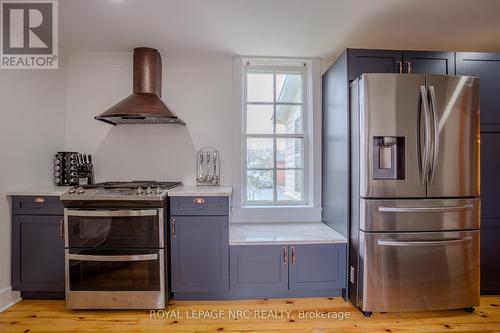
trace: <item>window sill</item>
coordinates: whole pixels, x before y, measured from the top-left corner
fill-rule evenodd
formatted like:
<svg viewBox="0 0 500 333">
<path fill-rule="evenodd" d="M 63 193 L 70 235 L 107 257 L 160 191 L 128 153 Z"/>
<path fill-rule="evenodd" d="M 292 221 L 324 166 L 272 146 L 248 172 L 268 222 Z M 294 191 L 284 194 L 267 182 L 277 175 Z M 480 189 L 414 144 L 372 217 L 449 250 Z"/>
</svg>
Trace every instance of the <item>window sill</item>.
<svg viewBox="0 0 500 333">
<path fill-rule="evenodd" d="M 298 205 L 294 206 L 254 206 L 232 207 L 232 216 L 231 218 L 232 222 L 310 222 L 308 221 L 315 222 L 321 221 L 321 214 L 322 208 L 308 205 Z"/>
</svg>

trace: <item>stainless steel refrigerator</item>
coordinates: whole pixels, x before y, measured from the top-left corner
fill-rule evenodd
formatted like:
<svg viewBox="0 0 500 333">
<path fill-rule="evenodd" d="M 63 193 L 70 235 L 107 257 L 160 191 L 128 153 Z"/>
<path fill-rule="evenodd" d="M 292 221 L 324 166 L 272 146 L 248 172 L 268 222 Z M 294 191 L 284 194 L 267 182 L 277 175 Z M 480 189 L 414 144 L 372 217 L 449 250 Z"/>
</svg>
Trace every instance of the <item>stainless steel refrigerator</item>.
<svg viewBox="0 0 500 333">
<path fill-rule="evenodd" d="M 471 77 L 409 74 L 364 74 L 350 86 L 351 118 L 351 208 L 349 278 L 349 295 L 352 302 L 368 315 L 372 312 L 430 310 L 462 308 L 472 310 L 479 302 L 480 195 L 479 154 L 480 135 L 479 126 L 479 79 Z"/>
</svg>

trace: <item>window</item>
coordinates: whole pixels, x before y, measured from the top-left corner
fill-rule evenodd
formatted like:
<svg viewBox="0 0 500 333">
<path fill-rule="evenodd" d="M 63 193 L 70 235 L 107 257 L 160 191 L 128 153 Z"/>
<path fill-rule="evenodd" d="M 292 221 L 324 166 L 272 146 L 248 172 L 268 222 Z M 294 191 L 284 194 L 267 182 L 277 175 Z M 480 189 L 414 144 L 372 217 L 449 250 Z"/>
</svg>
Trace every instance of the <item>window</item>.
<svg viewBox="0 0 500 333">
<path fill-rule="evenodd" d="M 306 125 L 307 103 L 305 103 L 307 86 L 306 79 L 307 72 L 305 66 L 255 66 L 247 65 L 244 74 L 245 90 L 244 99 L 244 122 L 243 126 L 245 150 L 243 168 L 243 202 L 248 205 L 300 205 L 305 203 L 307 192 L 305 188 L 306 170 Z"/>
</svg>

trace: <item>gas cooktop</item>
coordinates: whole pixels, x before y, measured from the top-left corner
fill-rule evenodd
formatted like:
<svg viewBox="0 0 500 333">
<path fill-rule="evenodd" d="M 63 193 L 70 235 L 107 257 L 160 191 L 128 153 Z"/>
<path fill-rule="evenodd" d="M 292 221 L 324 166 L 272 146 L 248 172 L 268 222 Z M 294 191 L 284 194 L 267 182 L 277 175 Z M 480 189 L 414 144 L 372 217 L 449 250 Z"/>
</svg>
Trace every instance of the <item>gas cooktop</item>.
<svg viewBox="0 0 500 333">
<path fill-rule="evenodd" d="M 93 189 L 97 188 L 104 189 L 126 189 L 149 188 L 154 188 L 171 189 L 177 187 L 182 186 L 182 182 L 169 182 L 147 181 L 133 181 L 129 182 L 104 182 L 88 185 L 83 185 L 82 188 L 85 189 Z"/>
<path fill-rule="evenodd" d="M 132 201 L 151 202 L 158 202 L 165 201 L 169 190 L 183 186 L 182 182 L 169 182 L 147 181 L 132 181 L 130 182 L 105 182 L 88 185 L 76 186 L 63 193 L 60 198 L 65 206 L 71 205 L 72 202 L 90 201 L 95 202 L 102 202 L 117 201 L 128 202 Z"/>
</svg>

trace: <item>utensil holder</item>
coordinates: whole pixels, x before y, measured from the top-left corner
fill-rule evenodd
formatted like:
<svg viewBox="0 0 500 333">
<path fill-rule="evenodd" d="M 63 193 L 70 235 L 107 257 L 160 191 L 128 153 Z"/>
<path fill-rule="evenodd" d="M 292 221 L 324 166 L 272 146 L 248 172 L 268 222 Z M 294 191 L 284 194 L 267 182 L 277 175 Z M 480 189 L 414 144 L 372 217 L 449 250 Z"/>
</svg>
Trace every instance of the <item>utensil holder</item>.
<svg viewBox="0 0 500 333">
<path fill-rule="evenodd" d="M 220 186 L 220 157 L 218 152 L 215 148 L 209 147 L 204 147 L 198 151 L 197 156 L 197 165 L 196 169 L 197 175 L 196 177 L 197 185 L 204 186 Z"/>
</svg>

